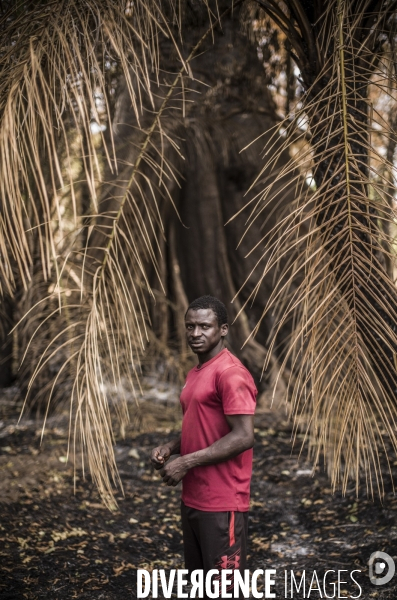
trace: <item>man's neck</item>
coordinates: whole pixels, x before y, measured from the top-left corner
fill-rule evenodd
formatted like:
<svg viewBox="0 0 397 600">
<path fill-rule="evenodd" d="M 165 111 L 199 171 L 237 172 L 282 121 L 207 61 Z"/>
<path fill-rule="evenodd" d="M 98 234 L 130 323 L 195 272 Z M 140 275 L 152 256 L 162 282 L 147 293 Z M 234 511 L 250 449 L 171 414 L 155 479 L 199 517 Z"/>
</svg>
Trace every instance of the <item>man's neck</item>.
<svg viewBox="0 0 397 600">
<path fill-rule="evenodd" d="M 199 367 L 213 358 L 222 351 L 225 347 L 222 339 L 210 352 L 203 354 L 198 354 L 198 359 Z"/>
</svg>

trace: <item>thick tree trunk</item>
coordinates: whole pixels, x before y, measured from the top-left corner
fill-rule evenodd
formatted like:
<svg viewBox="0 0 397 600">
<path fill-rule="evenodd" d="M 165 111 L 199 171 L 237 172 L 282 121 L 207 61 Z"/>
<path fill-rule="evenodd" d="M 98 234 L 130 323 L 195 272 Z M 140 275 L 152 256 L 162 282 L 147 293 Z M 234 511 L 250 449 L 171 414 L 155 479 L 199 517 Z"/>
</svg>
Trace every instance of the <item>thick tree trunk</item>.
<svg viewBox="0 0 397 600">
<path fill-rule="evenodd" d="M 168 188 L 177 209 L 178 215 L 167 198 L 157 197 L 164 230 L 156 229 L 159 242 L 156 271 L 147 259 L 146 264 L 156 300 L 150 302 L 150 321 L 161 346 L 177 349 L 184 355 L 187 351 L 184 329 L 184 315 L 189 302 L 201 295 L 210 294 L 219 297 L 226 305 L 233 323 L 254 284 L 254 278 L 250 277 L 242 292 L 236 297 L 264 249 L 262 245 L 246 259 L 253 242 L 260 242 L 262 236 L 276 223 L 276 214 L 272 215 L 264 232 L 259 221 L 254 223 L 247 238 L 239 245 L 245 230 L 245 223 L 250 211 L 249 207 L 235 220 L 224 226 L 256 194 L 244 195 L 261 169 L 263 138 L 241 154 L 240 150 L 275 124 L 277 118 L 270 91 L 262 85 L 263 68 L 256 54 L 256 49 L 241 32 L 237 14 L 230 14 L 216 32 L 214 41 L 208 38 L 202 52 L 192 63 L 193 79 L 187 79 L 185 95 L 187 101 L 185 118 L 181 124 L 180 112 L 168 115 L 167 135 L 177 140 L 184 158 L 180 157 L 171 144 L 156 137 L 155 145 L 162 143 L 166 160 L 176 168 L 180 185 L 169 183 Z M 256 338 L 246 342 L 272 290 L 271 274 L 265 281 L 253 305 L 244 309 L 230 328 L 229 343 L 233 351 L 251 368 L 259 385 L 266 354 L 266 342 L 272 324 L 270 319 L 264 320 Z M 108 186 L 101 205 L 105 215 L 97 220 L 97 225 L 107 222 L 106 212 L 113 215 L 118 206 L 114 198 L 123 196 L 123 182 L 130 180 L 131 166 L 136 160 L 136 134 L 133 127 L 134 121 L 127 92 L 122 93 L 116 108 L 115 142 L 119 147 L 120 172 Z M 287 205 L 293 200 L 293 189 L 284 178 L 276 184 L 287 188 L 280 208 Z M 97 232 L 90 241 L 93 248 L 104 245 Z M 130 223 L 135 216 L 126 208 L 124 218 Z M 204 30 L 199 27 L 193 31 L 198 40 Z M 285 153 L 279 161 L 284 165 L 290 157 Z M 276 368 L 277 358 L 275 354 L 269 363 Z M 278 172 L 263 174 L 275 180 Z M 150 112 L 143 117 L 150 126 Z M 266 386 L 268 378 L 264 377 L 261 387 Z M 144 166 L 146 176 L 154 177 Z M 159 89 L 159 98 L 165 90 Z M 153 161 L 159 157 L 153 152 Z"/>
</svg>

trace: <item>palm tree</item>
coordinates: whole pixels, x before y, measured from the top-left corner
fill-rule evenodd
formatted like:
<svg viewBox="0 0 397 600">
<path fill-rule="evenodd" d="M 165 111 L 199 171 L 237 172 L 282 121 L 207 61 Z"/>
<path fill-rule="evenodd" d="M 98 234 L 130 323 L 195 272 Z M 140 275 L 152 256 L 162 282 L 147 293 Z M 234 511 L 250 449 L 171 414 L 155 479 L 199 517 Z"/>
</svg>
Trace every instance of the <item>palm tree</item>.
<svg viewBox="0 0 397 600">
<path fill-rule="evenodd" d="M 361 471 L 378 473 L 378 439 L 384 427 L 394 443 L 395 340 L 394 325 L 395 287 L 385 263 L 393 260 L 392 160 L 375 159 L 370 139 L 369 104 L 372 88 L 395 80 L 386 70 L 393 54 L 395 13 L 393 2 L 317 2 L 313 8 L 304 2 L 185 2 L 77 0 L 33 3 L 22 0 L 15 5 L 2 2 L 2 35 L 0 115 L 1 175 L 1 249 L 0 276 L 4 293 L 19 294 L 20 340 L 25 339 L 31 388 L 35 381 L 51 397 L 56 389 L 70 389 L 75 427 L 87 452 L 89 467 L 103 497 L 111 503 L 113 481 L 118 481 L 113 452 L 113 408 L 122 425 L 128 417 L 126 402 L 117 401 L 112 408 L 110 388 L 122 391 L 120 380 L 127 379 L 131 390 L 139 389 L 140 374 L 147 347 L 163 350 L 171 334 L 183 350 L 183 334 L 178 316 L 190 298 L 209 285 L 227 302 L 241 290 L 232 307 L 237 318 L 233 343 L 237 349 L 248 338 L 242 358 L 259 370 L 265 358 L 266 337 L 273 335 L 267 358 L 276 368 L 278 360 L 292 372 L 292 412 L 310 433 L 316 457 L 324 450 L 336 485 L 342 473 L 344 487 L 351 475 L 359 482 Z M 262 72 L 252 47 L 235 31 L 240 9 L 259 19 L 268 14 L 289 43 L 305 92 L 299 107 L 262 138 L 269 157 L 259 177 L 255 177 L 257 149 L 249 143 L 278 121 L 267 88 L 261 89 Z M 198 229 L 202 246 L 192 261 L 202 280 L 192 277 L 180 243 L 192 237 L 185 222 L 204 223 L 209 214 L 217 233 L 215 246 L 207 225 Z M 231 262 L 246 211 L 249 227 L 239 246 L 240 258 L 255 245 L 247 260 Z M 233 90 L 243 82 L 251 88 L 244 98 L 233 98 Z M 245 210 L 240 201 L 250 178 L 255 179 Z M 303 147 L 299 162 L 288 158 L 293 143 Z M 211 52 L 217 53 L 217 69 L 207 66 Z M 225 232 L 221 224 L 239 213 Z M 277 321 L 268 310 L 274 305 L 280 313 Z"/>
</svg>

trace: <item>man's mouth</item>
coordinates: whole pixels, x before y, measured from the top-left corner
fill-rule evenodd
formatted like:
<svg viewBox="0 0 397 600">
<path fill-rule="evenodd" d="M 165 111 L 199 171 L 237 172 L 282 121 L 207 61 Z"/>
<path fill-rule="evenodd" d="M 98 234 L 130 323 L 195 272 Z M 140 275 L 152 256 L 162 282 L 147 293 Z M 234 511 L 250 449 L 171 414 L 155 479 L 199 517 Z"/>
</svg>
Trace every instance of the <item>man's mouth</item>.
<svg viewBox="0 0 397 600">
<path fill-rule="evenodd" d="M 202 341 L 191 341 L 189 345 L 194 347 L 203 345 L 204 342 Z"/>
</svg>

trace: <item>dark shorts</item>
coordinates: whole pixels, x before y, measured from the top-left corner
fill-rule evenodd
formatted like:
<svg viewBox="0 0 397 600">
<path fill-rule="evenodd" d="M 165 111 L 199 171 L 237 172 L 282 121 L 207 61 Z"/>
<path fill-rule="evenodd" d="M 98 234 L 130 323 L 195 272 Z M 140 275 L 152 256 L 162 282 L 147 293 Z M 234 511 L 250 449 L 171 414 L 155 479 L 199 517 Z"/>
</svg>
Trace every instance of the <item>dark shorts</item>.
<svg viewBox="0 0 397 600">
<path fill-rule="evenodd" d="M 181 507 L 181 514 L 185 562 L 185 568 L 191 572 L 197 569 L 202 569 L 205 575 L 210 569 L 229 569 L 243 571 L 247 568 L 246 563 L 248 524 L 248 512 L 207 512 L 188 507 L 182 502 Z"/>
</svg>

